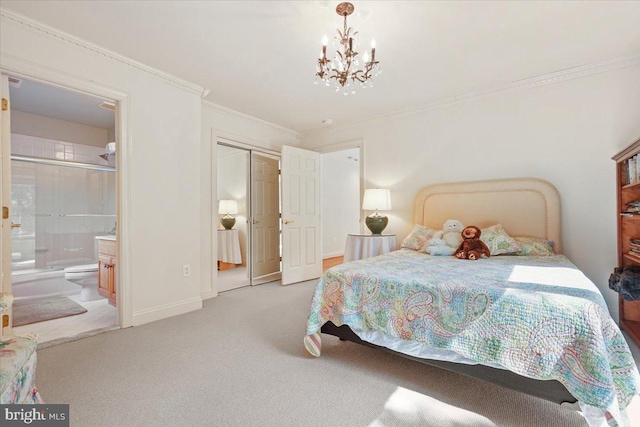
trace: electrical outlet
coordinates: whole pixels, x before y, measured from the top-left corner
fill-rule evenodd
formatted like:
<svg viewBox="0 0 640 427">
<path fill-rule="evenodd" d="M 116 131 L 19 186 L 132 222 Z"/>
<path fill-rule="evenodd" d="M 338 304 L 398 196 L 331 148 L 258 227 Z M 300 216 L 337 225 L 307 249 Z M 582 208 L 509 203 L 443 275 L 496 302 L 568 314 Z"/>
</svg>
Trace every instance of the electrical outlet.
<svg viewBox="0 0 640 427">
<path fill-rule="evenodd" d="M 190 264 L 186 264 L 184 265 L 183 266 L 183 277 L 189 277 L 191 274 L 191 268 Z"/>
</svg>

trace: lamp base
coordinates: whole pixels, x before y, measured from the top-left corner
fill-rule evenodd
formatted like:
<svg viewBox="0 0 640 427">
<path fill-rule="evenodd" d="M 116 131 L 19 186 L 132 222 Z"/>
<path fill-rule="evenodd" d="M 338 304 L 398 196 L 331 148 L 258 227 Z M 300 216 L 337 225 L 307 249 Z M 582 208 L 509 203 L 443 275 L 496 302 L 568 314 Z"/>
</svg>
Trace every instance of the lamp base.
<svg viewBox="0 0 640 427">
<path fill-rule="evenodd" d="M 232 229 L 236 222 L 235 218 L 231 216 L 225 216 L 220 219 L 220 222 L 226 230 L 228 230 Z"/>
<path fill-rule="evenodd" d="M 388 223 L 388 217 L 384 216 L 377 214 L 379 215 L 371 215 L 366 217 L 365 222 L 366 225 L 372 233 L 374 235 L 380 235 L 386 227 Z"/>
</svg>

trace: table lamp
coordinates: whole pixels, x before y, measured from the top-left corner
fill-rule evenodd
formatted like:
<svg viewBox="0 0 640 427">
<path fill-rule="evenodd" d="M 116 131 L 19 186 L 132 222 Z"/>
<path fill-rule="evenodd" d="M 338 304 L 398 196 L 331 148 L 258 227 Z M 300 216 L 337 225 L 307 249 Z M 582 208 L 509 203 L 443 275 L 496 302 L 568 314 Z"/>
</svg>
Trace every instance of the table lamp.
<svg viewBox="0 0 640 427">
<path fill-rule="evenodd" d="M 366 217 L 365 223 L 373 235 L 380 235 L 387 225 L 388 223 L 388 216 L 380 215 L 379 210 L 391 210 L 390 190 L 386 189 L 366 189 L 362 206 L 362 210 L 375 210 L 375 213 Z"/>
<path fill-rule="evenodd" d="M 228 230 L 232 229 L 235 224 L 236 220 L 231 214 L 238 214 L 238 204 L 236 200 L 219 200 L 219 214 L 227 214 L 221 218 L 220 221 L 224 228 Z"/>
</svg>

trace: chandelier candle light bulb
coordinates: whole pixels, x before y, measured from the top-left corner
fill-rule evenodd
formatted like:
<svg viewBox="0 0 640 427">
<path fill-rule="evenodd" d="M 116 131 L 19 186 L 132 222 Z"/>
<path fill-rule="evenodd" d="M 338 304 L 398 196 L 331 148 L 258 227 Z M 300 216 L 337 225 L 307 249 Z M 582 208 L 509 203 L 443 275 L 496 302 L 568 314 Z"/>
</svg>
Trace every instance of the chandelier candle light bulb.
<svg viewBox="0 0 640 427">
<path fill-rule="evenodd" d="M 351 3 L 343 2 L 336 7 L 336 13 L 344 18 L 343 30 L 338 29 L 335 41 L 336 53 L 332 61 L 326 57 L 326 48 L 328 40 L 326 34 L 322 39 L 322 53 L 316 69 L 315 84 L 323 80 L 328 86 L 331 79 L 335 80 L 336 87 L 336 93 L 342 89 L 344 94 L 355 93 L 355 85 L 359 82 L 363 88 L 372 87 L 372 78 L 381 72 L 379 62 L 375 60 L 375 39 L 371 44 L 371 61 L 366 50 L 363 55 L 363 68 L 360 68 L 359 54 L 357 50 L 358 32 L 347 26 L 347 16 L 353 13 L 354 7 Z"/>
</svg>

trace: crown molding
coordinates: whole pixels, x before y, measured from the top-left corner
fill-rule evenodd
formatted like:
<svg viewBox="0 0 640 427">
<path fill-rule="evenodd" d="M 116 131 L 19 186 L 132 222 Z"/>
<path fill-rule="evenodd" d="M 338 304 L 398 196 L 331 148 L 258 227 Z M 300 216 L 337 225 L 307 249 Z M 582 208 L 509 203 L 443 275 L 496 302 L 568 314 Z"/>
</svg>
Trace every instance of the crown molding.
<svg viewBox="0 0 640 427">
<path fill-rule="evenodd" d="M 597 74 L 640 65 L 640 53 L 620 57 L 546 74 L 539 76 L 517 81 L 459 95 L 436 100 L 416 107 L 408 108 L 378 115 L 328 128 L 317 128 L 299 133 L 299 139 L 349 128 L 354 126 L 386 119 L 430 111 L 455 105 L 461 102 L 468 101 L 490 94 L 539 87 L 590 76 Z"/>
<path fill-rule="evenodd" d="M 223 114 L 234 117 L 260 125 L 268 127 L 288 135 L 299 137 L 299 133 L 296 131 L 271 122 L 266 121 L 255 117 L 209 101 L 202 100 L 202 106 Z"/>
<path fill-rule="evenodd" d="M 30 31 L 62 42 L 90 53 L 119 63 L 133 69 L 144 73 L 180 89 L 196 94 L 202 97 L 206 96 L 210 91 L 205 88 L 141 63 L 112 51 L 106 48 L 90 42 L 31 18 L 6 8 L 0 6 L 0 17 L 3 22 L 9 22 L 20 26 Z"/>
</svg>

